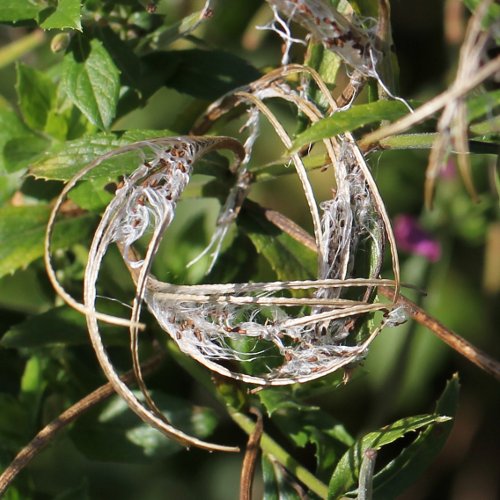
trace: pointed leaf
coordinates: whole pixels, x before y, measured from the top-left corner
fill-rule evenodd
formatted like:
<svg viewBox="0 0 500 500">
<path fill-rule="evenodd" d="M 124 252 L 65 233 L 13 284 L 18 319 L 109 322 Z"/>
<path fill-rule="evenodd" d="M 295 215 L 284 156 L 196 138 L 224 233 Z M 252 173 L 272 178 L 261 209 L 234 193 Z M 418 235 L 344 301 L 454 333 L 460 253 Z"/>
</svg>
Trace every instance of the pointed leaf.
<svg viewBox="0 0 500 500">
<path fill-rule="evenodd" d="M 75 105 L 87 118 L 93 124 L 102 129 L 109 128 L 115 116 L 119 93 L 119 72 L 110 56 L 99 40 L 93 39 L 89 41 L 80 35 L 72 41 L 71 50 L 65 55 L 62 71 L 62 86 L 68 96 Z"/>
<path fill-rule="evenodd" d="M 121 135 L 105 132 L 62 143 L 57 143 L 39 160 L 31 167 L 30 172 L 34 177 L 54 180 L 69 180 L 86 165 L 103 154 L 133 142 L 158 137 L 175 135 L 170 130 L 130 130 Z M 110 180 L 121 174 L 127 173 L 136 166 L 136 163 L 127 164 L 124 160 L 124 155 L 118 155 L 113 163 L 112 159 L 98 167 L 89 174 L 89 178 Z M 132 153 L 131 159 L 137 160 L 139 153 Z"/>
<path fill-rule="evenodd" d="M 296 151 L 305 145 L 311 143 L 349 131 L 352 131 L 365 125 L 378 122 L 384 120 L 395 120 L 407 114 L 408 110 L 403 104 L 397 101 L 390 101 L 384 100 L 366 104 L 356 105 L 351 107 L 345 111 L 337 111 L 331 116 L 323 119 L 317 122 L 296 137 L 292 147 L 292 151 Z"/>
<path fill-rule="evenodd" d="M 404 492 L 435 459 L 442 449 L 453 427 L 453 420 L 442 423 L 432 424 L 419 435 L 416 440 L 403 450 L 399 456 L 393 460 L 374 477 L 374 497 L 378 499 L 389 499 L 396 498 Z M 448 382 L 443 393 L 437 402 L 435 410 L 436 414 L 454 417 L 458 406 L 459 384 L 458 376 L 454 375 L 452 379 Z"/>
<path fill-rule="evenodd" d="M 36 18 L 39 11 L 43 6 L 29 0 L 2 0 L 0 11 L 0 22 L 13 22 Z"/>
<path fill-rule="evenodd" d="M 449 417 L 431 414 L 404 418 L 384 427 L 377 431 L 369 433 L 355 443 L 343 456 L 338 463 L 332 476 L 329 486 L 329 498 L 335 499 L 357 487 L 359 476 L 359 472 L 364 453 L 369 447 L 378 450 L 384 446 L 393 442 L 411 432 L 413 432 L 433 424 L 446 422 L 450 420 Z"/>
<path fill-rule="evenodd" d="M 25 123 L 35 130 L 43 130 L 46 124 L 49 112 L 51 110 L 56 91 L 56 87 L 47 75 L 28 66 L 18 63 L 16 66 L 16 73 L 17 77 L 16 88 L 19 107 L 23 116 Z"/>
<path fill-rule="evenodd" d="M 80 18 L 81 17 L 80 10 L 80 0 L 58 0 L 57 6 L 54 10 L 50 9 L 47 13 L 40 25 L 43 29 L 75 29 L 80 31 L 82 30 Z M 45 11 L 41 13 L 40 18 L 45 12 Z"/>
<path fill-rule="evenodd" d="M 43 244 L 46 226 L 50 212 L 50 207 L 46 205 L 35 205 L 22 207 L 6 207 L 0 208 L 0 277 L 25 267 L 35 260 L 43 255 Z M 55 248 L 66 248 L 76 242 L 80 241 L 89 234 L 91 216 L 81 216 L 57 222 L 53 241 Z"/>
</svg>

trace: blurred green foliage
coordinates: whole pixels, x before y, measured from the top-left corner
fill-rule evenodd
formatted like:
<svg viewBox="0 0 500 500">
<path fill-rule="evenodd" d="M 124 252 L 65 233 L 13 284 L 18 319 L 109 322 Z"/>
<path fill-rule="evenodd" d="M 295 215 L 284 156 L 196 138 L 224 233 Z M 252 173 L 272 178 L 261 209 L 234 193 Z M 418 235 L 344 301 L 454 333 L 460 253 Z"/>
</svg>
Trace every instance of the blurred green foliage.
<svg viewBox="0 0 500 500">
<path fill-rule="evenodd" d="M 260 0 L 218 0 L 212 16 L 186 37 L 178 34 L 196 23 L 203 1 L 93 0 L 38 0 L 2 0 L 0 7 L 0 407 L 0 471 L 42 426 L 104 382 L 86 338 L 84 318 L 60 303 L 49 283 L 42 263 L 43 237 L 51 200 L 73 174 L 93 158 L 134 140 L 187 132 L 212 100 L 279 65 L 281 47 L 277 37 L 254 29 L 271 18 L 269 8 Z M 497 383 L 413 322 L 380 333 L 364 365 L 356 368 L 345 386 L 338 374 L 300 386 L 249 392 L 245 385 L 212 379 L 205 369 L 171 349 L 168 359 L 148 380 L 156 400 L 174 424 L 198 436 L 244 447 L 246 436 L 227 415 L 226 404 L 242 412 L 255 405 L 265 411 L 265 431 L 305 468 L 311 470 L 332 499 L 355 490 L 365 448 L 379 448 L 373 498 L 497 498 L 500 479 L 490 470 L 498 451 L 497 417 L 500 409 Z M 469 102 L 472 134 L 484 149 L 473 150 L 473 175 L 480 197 L 476 203 L 470 199 L 453 167 L 438 183 L 433 212 L 423 211 L 423 186 L 433 122 L 426 122 L 391 150 L 370 153 L 369 161 L 390 215 L 411 214 L 441 244 L 442 259 L 432 264 L 420 256 L 402 254 L 403 281 L 427 292 L 409 292 L 430 314 L 498 359 L 500 271 L 498 181 L 492 164 L 500 130 L 492 119 L 500 106 L 499 90 L 487 88 Z M 116 396 L 77 420 L 29 465 L 7 492 L 5 498 L 140 499 L 164 498 L 229 500 L 237 497 L 242 455 L 223 455 L 183 449 L 140 422 Z M 458 47 L 442 39 L 444 2 L 401 0 L 392 4 L 393 37 L 401 73 L 399 94 L 422 103 L 446 87 L 456 67 Z M 283 233 L 278 233 L 248 209 L 225 245 L 221 259 L 208 278 L 223 282 L 307 277 L 316 258 Z M 218 209 L 218 186 L 228 184 L 223 174 L 214 180 L 213 171 L 224 171 L 225 159 L 214 155 L 206 160 L 187 192 L 159 256 L 158 276 L 173 282 L 197 282 L 203 279 L 207 261 L 186 270 L 186 264 L 206 246 Z M 78 297 L 87 254 L 86 246 L 98 214 L 111 197 L 103 187 L 131 167 L 122 157 L 119 162 L 110 161 L 79 185 L 70 198 L 83 213 L 57 225 L 55 260 L 65 286 Z M 368 102 L 364 93 L 338 122 L 324 121 L 297 136 L 297 147 L 319 137 L 353 129 L 361 133 L 382 120 L 393 120 L 405 112 L 402 104 L 392 101 Z M 282 211 L 308 229 L 307 210 L 295 180 L 267 169 L 251 195 L 252 201 Z M 297 478 L 266 453 L 255 481 L 256 498 L 298 498 Z M 105 262 L 101 295 L 127 301 L 134 288 L 121 269 L 119 255 L 111 253 Z M 252 165 L 257 175 L 268 162 L 279 162 L 284 149 L 264 126 Z M 130 367 L 127 339 L 116 328 L 104 328 L 104 338 L 118 367 Z M 148 316 L 149 338 L 143 342 L 144 357 L 151 351 L 150 338 L 165 342 L 164 335 Z M 378 2 L 367 0 L 351 3 L 364 15 L 373 17 Z M 319 171 L 311 174 L 322 197 L 329 197 Z M 285 122 L 298 119 L 286 109 L 280 111 Z M 219 130 L 230 135 L 236 130 L 234 123 Z M 45 35 L 32 38 L 40 27 Z"/>
</svg>

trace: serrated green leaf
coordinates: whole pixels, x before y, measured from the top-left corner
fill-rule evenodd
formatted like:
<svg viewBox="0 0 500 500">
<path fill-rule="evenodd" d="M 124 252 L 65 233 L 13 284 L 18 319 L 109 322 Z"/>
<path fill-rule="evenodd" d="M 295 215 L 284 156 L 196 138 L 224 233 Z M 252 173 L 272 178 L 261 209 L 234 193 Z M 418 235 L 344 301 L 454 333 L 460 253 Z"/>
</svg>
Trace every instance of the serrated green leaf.
<svg viewBox="0 0 500 500">
<path fill-rule="evenodd" d="M 70 50 L 65 56 L 62 71 L 62 78 L 61 83 L 62 87 L 72 102 L 87 118 L 93 124 L 102 129 L 108 129 L 115 117 L 120 85 L 119 78 L 119 72 L 110 56 L 99 40 L 93 39 L 89 41 L 81 35 L 74 38 L 70 46 Z"/>
<path fill-rule="evenodd" d="M 47 122 L 48 115 L 52 107 L 56 92 L 56 87 L 47 75 L 19 62 L 16 66 L 16 74 L 17 78 L 16 85 L 16 89 L 19 107 L 23 116 L 25 123 L 35 130 L 43 130 Z"/>
<path fill-rule="evenodd" d="M 50 212 L 50 207 L 46 204 L 21 207 L 6 207 L 0 208 L 0 277 L 13 272 L 18 269 L 26 267 L 33 261 L 43 255 L 43 244 L 46 227 Z M 88 235 L 90 230 L 92 217 L 87 215 L 63 220 L 57 223 L 53 240 L 54 248 L 66 248 L 76 242 L 80 241 Z"/>
<path fill-rule="evenodd" d="M 41 5 L 29 0 L 2 0 L 0 11 L 0 22 L 13 22 L 36 18 L 38 13 L 41 8 L 45 7 L 45 5 Z"/>
<path fill-rule="evenodd" d="M 0 345 L 5 348 L 26 349 L 38 349 L 43 347 L 59 345 L 85 345 L 89 343 L 87 326 L 83 315 L 67 306 L 63 306 L 49 310 L 41 314 L 30 317 L 26 320 L 14 326 L 6 332 L 0 341 Z M 103 338 L 107 345 L 128 345 L 128 334 L 123 329 L 105 324 L 101 326 Z"/>
<path fill-rule="evenodd" d="M 377 431 L 369 433 L 355 443 L 342 457 L 337 465 L 330 481 L 328 498 L 332 499 L 336 499 L 350 491 L 356 488 L 358 481 L 360 468 L 364 453 L 369 447 L 378 450 L 384 446 L 393 442 L 411 432 L 439 423 L 447 422 L 449 417 L 433 414 L 428 415 L 421 415 L 404 418 L 384 427 Z"/>
<path fill-rule="evenodd" d="M 297 136 L 292 145 L 292 151 L 297 151 L 304 145 L 349 131 L 353 131 L 363 126 L 384 120 L 395 120 L 407 114 L 408 110 L 401 102 L 395 101 L 380 100 L 372 103 L 351 106 L 347 111 L 339 111 L 330 116 L 319 121 Z"/>
<path fill-rule="evenodd" d="M 50 150 L 45 153 L 41 159 L 35 162 L 29 172 L 36 177 L 53 180 L 69 180 L 87 164 L 106 153 L 125 145 L 138 141 L 158 137 L 175 135 L 170 130 L 130 130 L 120 135 L 106 132 L 62 143 L 55 143 Z M 90 173 L 87 178 L 112 180 L 118 175 L 130 172 L 137 165 L 136 161 L 140 156 L 140 152 L 133 152 L 129 155 L 130 163 L 126 161 L 125 155 L 120 155 L 99 166 Z"/>
<path fill-rule="evenodd" d="M 80 9 L 80 0 L 58 0 L 57 7 L 46 9 L 46 11 L 41 12 L 40 17 L 43 17 L 43 22 L 40 18 L 41 23 L 40 26 L 44 29 L 75 29 L 80 31 L 82 30 L 80 18 L 81 18 Z"/>
<path fill-rule="evenodd" d="M 278 280 L 303 279 L 310 279 L 315 275 L 317 263 L 317 257 L 315 253 L 308 249 L 288 235 L 278 229 L 253 209 L 249 209 L 250 205 L 247 202 L 247 208 L 241 212 L 238 222 L 244 232 L 248 235 L 255 247 L 258 253 L 263 255 L 276 273 Z"/>
<path fill-rule="evenodd" d="M 120 397 L 114 397 L 106 406 L 96 419 L 94 416 L 80 419 L 70 434 L 72 439 L 80 451 L 90 458 L 96 460 L 123 463 L 148 463 L 171 455 L 183 449 L 181 445 L 165 436 L 160 432 L 139 420 L 129 409 L 126 403 Z M 172 425 L 183 430 L 187 433 L 202 438 L 206 437 L 212 433 L 217 423 L 216 415 L 211 409 L 192 405 L 188 402 L 159 392 L 152 391 L 151 396 Z M 135 393 L 139 399 L 143 399 L 141 394 Z"/>
<path fill-rule="evenodd" d="M 453 427 L 453 420 L 438 424 L 432 424 L 419 435 L 416 440 L 403 450 L 399 456 L 377 473 L 374 479 L 374 498 L 382 500 L 395 499 L 404 492 L 435 459 L 443 447 Z M 451 417 L 455 416 L 458 407 L 459 391 L 459 383 L 458 376 L 454 375 L 452 379 L 448 382 L 436 405 L 435 413 Z"/>
</svg>

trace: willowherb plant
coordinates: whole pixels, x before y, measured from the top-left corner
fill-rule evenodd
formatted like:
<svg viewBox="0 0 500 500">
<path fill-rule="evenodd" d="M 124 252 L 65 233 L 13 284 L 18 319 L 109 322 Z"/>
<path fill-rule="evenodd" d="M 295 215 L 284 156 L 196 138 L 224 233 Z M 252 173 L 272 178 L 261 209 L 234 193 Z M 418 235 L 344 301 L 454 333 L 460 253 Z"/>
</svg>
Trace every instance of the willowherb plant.
<svg viewBox="0 0 500 500">
<path fill-rule="evenodd" d="M 333 170 L 334 197 L 318 205 L 300 154 L 291 155 L 312 216 L 318 259 L 317 280 L 203 285 L 175 285 L 159 282 L 149 272 L 164 234 L 174 217 L 176 203 L 187 185 L 196 159 L 210 149 L 224 147 L 234 151 L 242 162 L 233 167 L 236 181 L 219 216 L 214 260 L 229 225 L 237 216 L 249 188 L 248 164 L 258 132 L 261 114 L 271 123 L 286 148 L 291 146 L 291 138 L 266 103 L 269 98 L 290 102 L 313 123 L 324 116 L 319 107 L 288 79 L 295 74 L 310 78 L 330 105 L 330 113 L 336 112 L 336 106 L 318 74 L 305 66 L 290 66 L 278 70 L 214 103 L 195 129 L 206 132 L 213 122 L 234 107 L 247 106 L 249 133 L 243 147 L 234 139 L 204 136 L 156 139 L 129 145 L 93 162 L 69 182 L 54 209 L 52 221 L 68 191 L 86 174 L 110 156 L 136 149 L 144 152 L 141 164 L 121 182 L 94 235 L 85 276 L 83 311 L 86 315 L 92 342 L 102 367 L 115 388 L 139 415 L 157 427 L 189 444 L 206 446 L 177 433 L 164 420 L 142 381 L 137 350 L 141 306 L 144 301 L 159 323 L 184 352 L 217 373 L 250 383 L 262 385 L 281 385 L 312 380 L 358 361 L 365 356 L 369 345 L 383 326 L 394 322 L 391 316 L 392 304 L 373 302 L 375 286 L 382 285 L 399 288 L 399 269 L 390 224 L 381 199 L 362 154 L 349 134 L 323 141 L 329 171 Z M 120 381 L 105 352 L 99 332 L 96 305 L 96 284 L 103 257 L 111 243 L 117 244 L 136 284 L 136 291 L 129 325 L 134 369 L 148 406 L 147 410 Z M 386 237 L 389 237 L 396 281 L 379 279 Z M 370 271 L 367 277 L 355 277 L 353 273 L 358 263 L 360 242 L 371 255 Z M 379 310 L 388 316 L 371 330 L 361 326 Z M 146 254 L 141 258 L 133 245 L 148 234 Z M 294 290 L 309 290 L 310 297 L 293 297 Z M 245 373 L 255 363 L 260 369 Z M 240 370 L 234 367 L 234 362 L 242 364 Z"/>
<path fill-rule="evenodd" d="M 72 47 L 65 63 L 71 76 L 61 88 L 73 102 L 65 138 L 73 156 L 66 157 L 59 134 L 55 146 L 57 162 L 74 161 L 55 173 L 40 168 L 38 175 L 68 182 L 51 207 L 44 207 L 50 215 L 45 238 L 46 271 L 58 294 L 85 317 L 92 346 L 108 381 L 108 395 L 115 391 L 143 421 L 185 446 L 222 451 L 238 451 L 233 447 L 209 443 L 180 430 L 164 414 L 144 381 L 139 349 L 145 319 L 158 325 L 170 338 L 158 337 L 208 369 L 216 382 L 213 393 L 221 396 L 230 379 L 258 386 L 242 396 L 245 405 L 266 408 L 269 418 L 297 418 L 294 422 L 317 448 L 318 477 L 326 463 L 331 480 L 328 487 L 302 471 L 295 476 L 321 497 L 360 496 L 372 489 L 376 449 L 410 432 L 446 422 L 453 413 L 451 401 L 440 401 L 435 414 L 411 417 L 355 441 L 330 418 L 328 431 L 324 431 L 319 409 L 302 403 L 300 393 L 313 398 L 308 386 L 281 387 L 309 382 L 361 363 L 381 329 L 398 325 L 411 316 L 494 376 L 500 377 L 499 364 L 450 332 L 402 295 L 398 253 L 388 213 L 367 161 L 368 155 L 403 140 L 417 148 L 424 133 L 402 138 L 395 136 L 443 109 L 429 163 L 426 190 L 427 202 L 432 196 L 435 178 L 450 151 L 460 152 L 459 167 L 465 175 L 469 169 L 468 92 L 500 69 L 500 60 L 484 61 L 488 44 L 497 37 L 498 21 L 485 22 L 491 1 L 485 0 L 472 16 L 460 55 L 456 80 L 449 90 L 393 124 L 377 127 L 372 124 L 402 116 L 401 105 L 382 99 L 392 95 L 383 82 L 391 69 L 385 66 L 390 41 L 389 0 L 378 1 L 379 21 L 360 17 L 345 3 L 322 0 L 267 0 L 274 17 L 268 28 L 278 33 L 284 43 L 282 65 L 258 77 L 254 75 L 224 87 L 187 134 L 135 141 L 153 135 L 145 131 L 109 132 L 113 117 L 128 112 L 132 100 L 146 98 L 159 73 L 151 70 L 161 47 L 182 36 L 197 41 L 192 34 L 219 4 L 206 0 L 201 9 L 169 27 L 157 17 L 138 16 L 130 2 L 110 6 L 113 20 L 83 53 Z M 162 264 L 157 258 L 199 160 L 215 150 L 227 150 L 232 154 L 231 185 L 212 183 L 223 202 L 209 244 L 188 266 L 209 255 L 208 283 L 176 284 L 159 280 L 151 271 Z M 287 251 L 294 252 L 290 236 L 316 254 L 316 268 L 311 270 L 309 255 L 298 279 L 262 252 L 279 281 L 253 282 L 250 275 L 233 284 L 210 278 L 222 269 L 224 256 L 242 251 L 225 239 L 234 225 L 247 235 L 259 253 L 258 235 L 252 234 L 250 217 L 266 217 L 265 239 L 272 239 L 269 221 L 286 233 Z M 105 207 L 83 199 L 75 212 L 102 210 L 84 266 L 83 297 L 81 302 L 67 292 L 53 263 L 57 222 L 85 197 L 95 174 L 98 186 L 114 178 L 114 193 Z M 286 217 L 246 200 L 256 183 L 275 176 L 275 170 L 296 175 L 311 219 L 311 234 Z M 100 291 L 108 273 L 106 255 L 116 246 L 133 285 L 127 318 L 103 313 Z M 96 103 L 79 100 L 77 74 L 91 76 L 96 59 L 105 67 L 115 70 L 116 90 Z M 120 375 L 102 338 L 103 322 L 128 328 L 133 372 Z M 120 87 L 119 72 L 107 51 L 123 42 L 140 60 L 145 75 L 154 75 L 144 88 L 130 81 Z M 381 472 L 382 479 L 410 459 L 418 461 L 427 449 L 436 450 L 433 432 L 424 432 L 405 452 Z M 253 428 L 228 397 L 231 418 L 251 435 L 245 462 L 254 460 L 264 424 L 260 415 Z M 20 68 L 19 92 L 36 84 L 48 102 L 57 94 L 48 81 Z M 269 140 L 260 134 L 271 127 L 278 139 L 272 145 L 280 159 L 271 165 L 258 165 L 258 148 Z M 55 117 L 61 121 L 66 110 L 52 109 L 25 122 L 31 127 L 38 124 L 42 135 L 53 133 Z M 290 459 L 267 439 L 260 443 L 265 460 L 280 475 L 278 463 L 289 468 Z M 378 82 L 379 101 L 353 108 L 353 102 L 368 79 Z M 192 70 L 199 70 L 199 48 L 169 53 Z M 77 113 L 105 132 L 81 131 L 82 137 L 72 141 Z M 9 469 L 22 468 L 27 456 L 22 451 L 0 478 L 0 496 L 13 477 Z M 304 64 L 290 64 L 290 48 L 294 42 L 307 46 Z M 90 25 L 110 12 L 91 2 L 84 10 Z M 320 197 L 309 173 L 315 167 L 327 194 Z M 339 89 L 339 62 L 346 63 L 347 86 Z M 242 491 L 254 473 L 243 463 Z M 369 126 L 375 129 L 360 138 L 349 131 Z M 73 417 L 65 416 L 43 433 L 68 424 Z M 303 40 L 295 37 L 293 22 L 307 31 Z M 151 1 L 141 14 L 151 14 L 162 5 Z M 322 433 L 333 441 L 323 458 Z M 374 110 L 375 118 L 358 116 L 362 109 Z M 112 103 L 103 115 L 99 107 L 107 97 Z M 385 279 L 385 263 L 391 262 L 392 274 Z M 70 167 L 87 163 L 75 176 Z M 479 145 L 491 153 L 487 139 Z M 20 98 L 21 111 L 31 108 Z M 232 133 L 219 135 L 227 124 Z M 142 395 L 128 388 L 136 383 Z M 334 69 L 323 67 L 334 59 Z M 15 141 L 4 149 L 9 154 Z M 340 459 L 337 447 L 346 453 Z M 293 395 L 290 413 L 288 398 Z"/>
</svg>

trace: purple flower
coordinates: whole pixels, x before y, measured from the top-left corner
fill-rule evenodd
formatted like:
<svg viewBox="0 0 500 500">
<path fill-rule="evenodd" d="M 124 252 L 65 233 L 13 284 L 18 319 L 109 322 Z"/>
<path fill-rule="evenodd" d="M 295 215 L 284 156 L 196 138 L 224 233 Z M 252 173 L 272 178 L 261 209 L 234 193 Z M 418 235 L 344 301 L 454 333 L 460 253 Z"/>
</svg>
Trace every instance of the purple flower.
<svg viewBox="0 0 500 500">
<path fill-rule="evenodd" d="M 417 218 L 409 215 L 398 215 L 394 221 L 394 233 L 398 247 L 403 251 L 413 254 L 420 255 L 432 262 L 438 261 L 441 255 L 441 247 L 438 241 L 420 227 Z"/>
</svg>

